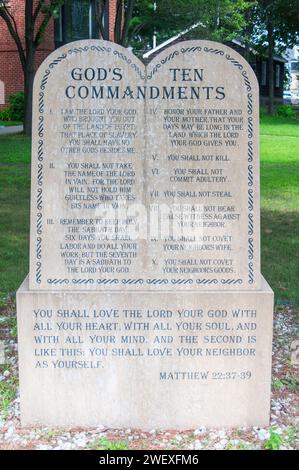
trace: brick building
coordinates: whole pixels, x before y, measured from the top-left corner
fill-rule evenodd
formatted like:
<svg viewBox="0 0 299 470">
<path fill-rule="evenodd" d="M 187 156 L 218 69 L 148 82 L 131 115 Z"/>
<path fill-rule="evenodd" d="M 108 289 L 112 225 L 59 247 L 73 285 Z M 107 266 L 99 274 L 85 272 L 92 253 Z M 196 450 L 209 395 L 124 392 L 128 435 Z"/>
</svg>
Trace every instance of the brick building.
<svg viewBox="0 0 299 470">
<path fill-rule="evenodd" d="M 55 20 L 52 19 L 48 25 L 43 43 L 39 46 L 36 56 L 35 68 L 56 48 L 71 41 L 89 38 L 100 38 L 96 12 L 96 0 L 65 0 L 64 4 Z M 23 90 L 23 74 L 16 46 L 2 18 L 0 18 L 0 107 L 7 103 L 9 95 L 17 91 Z M 250 57 L 250 62 L 257 76 L 260 85 L 261 99 L 262 104 L 267 101 L 269 89 L 269 70 L 268 59 L 259 55 L 251 48 Z M 103 28 L 106 36 L 112 41 L 114 40 L 114 27 L 116 15 L 116 8 L 117 0 L 110 0 L 106 2 L 106 7 L 103 17 Z M 274 93 L 276 103 L 282 102 L 284 79 L 284 66 L 286 61 L 280 57 L 274 57 L 275 84 Z M 25 0 L 7 0 L 10 10 L 16 21 L 20 36 L 24 38 Z M 188 29 L 161 44 L 145 54 L 142 59 L 146 63 L 165 48 L 188 38 Z M 242 44 L 235 40 L 229 45 L 243 55 L 245 51 Z"/>
<path fill-rule="evenodd" d="M 95 0 L 65 0 L 64 6 L 61 9 L 58 18 L 50 21 L 46 30 L 44 40 L 37 50 L 35 67 L 37 68 L 46 57 L 56 48 L 68 42 L 80 39 L 93 38 L 98 38 L 100 35 L 96 20 L 95 7 L 96 3 Z M 0 106 L 6 104 L 10 94 L 23 90 L 24 85 L 23 78 L 23 73 L 17 50 L 16 45 L 9 32 L 4 20 L 0 17 Z M 25 26 L 24 22 L 25 14 L 25 0 L 8 0 L 7 3 L 16 22 L 19 34 L 24 44 Z M 113 40 L 114 34 L 114 25 L 116 14 L 116 0 L 109 0 L 104 16 L 104 27 L 109 40 Z"/>
</svg>

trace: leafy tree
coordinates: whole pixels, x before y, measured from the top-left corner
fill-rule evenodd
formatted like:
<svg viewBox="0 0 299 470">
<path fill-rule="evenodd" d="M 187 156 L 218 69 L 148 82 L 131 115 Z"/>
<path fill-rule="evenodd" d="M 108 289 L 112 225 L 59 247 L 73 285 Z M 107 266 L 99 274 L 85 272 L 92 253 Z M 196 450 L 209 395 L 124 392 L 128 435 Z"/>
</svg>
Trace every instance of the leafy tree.
<svg viewBox="0 0 299 470">
<path fill-rule="evenodd" d="M 274 109 L 274 55 L 283 53 L 286 49 L 295 45 L 299 38 L 299 0 L 257 0 L 252 18 L 253 24 L 253 40 L 261 52 L 268 55 L 269 69 L 269 90 L 268 113 L 273 115 Z"/>
<path fill-rule="evenodd" d="M 251 2 L 247 0 L 190 0 L 187 2 L 184 0 L 158 0 L 155 2 L 148 0 L 136 0 L 134 5 L 132 18 L 128 32 L 128 42 L 136 49 L 144 50 L 151 47 L 152 37 L 155 32 L 159 42 L 183 31 L 188 30 L 186 37 L 191 39 L 201 37 L 207 39 L 222 41 L 235 38 L 245 25 L 245 13 Z M 156 2 L 156 8 L 153 7 Z"/>
<path fill-rule="evenodd" d="M 253 22 L 254 12 L 254 8 L 256 5 L 256 0 L 248 0 L 247 5 L 247 7 L 245 13 L 245 26 L 241 35 L 239 36 L 243 37 L 244 47 L 245 45 L 244 55 L 244 57 L 249 63 L 250 59 L 250 50 L 252 43 L 252 38 L 254 26 Z"/>
<path fill-rule="evenodd" d="M 50 20 L 58 13 L 59 9 L 65 0 L 25 0 L 25 41 L 23 41 L 23 35 L 18 29 L 16 20 L 9 4 L 8 0 L 0 0 L 0 18 L 5 21 L 9 32 L 16 45 L 24 76 L 25 106 L 24 130 L 27 135 L 31 135 L 32 114 L 33 78 L 34 80 L 35 66 L 34 68 L 36 51 L 38 46 L 43 42 L 45 31 Z"/>
</svg>

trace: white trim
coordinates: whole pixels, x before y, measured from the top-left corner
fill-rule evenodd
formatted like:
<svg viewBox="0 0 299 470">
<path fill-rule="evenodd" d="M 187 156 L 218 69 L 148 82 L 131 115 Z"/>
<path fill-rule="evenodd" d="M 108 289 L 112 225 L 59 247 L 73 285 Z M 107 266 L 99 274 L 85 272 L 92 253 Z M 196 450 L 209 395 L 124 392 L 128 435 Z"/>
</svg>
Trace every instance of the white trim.
<svg viewBox="0 0 299 470">
<path fill-rule="evenodd" d="M 241 43 L 239 40 L 235 39 L 234 39 L 230 42 L 232 42 L 237 45 L 243 48 L 245 48 L 245 44 Z M 255 54 L 258 54 L 256 50 L 255 50 L 251 47 L 249 47 L 249 50 Z"/>
<path fill-rule="evenodd" d="M 147 58 L 149 57 L 156 52 L 175 41 L 177 39 L 199 26 L 205 27 L 204 23 L 198 22 L 194 24 L 194 25 L 178 34 L 177 35 L 170 38 L 152 49 L 144 54 L 143 53 L 143 58 Z M 239 40 L 235 39 L 234 38 L 231 42 L 245 49 L 245 45 L 240 42 Z M 285 63 L 287 62 L 287 60 L 281 57 L 274 56 L 274 60 Z M 250 46 L 250 51 L 256 55 L 258 55 L 257 51 L 251 47 Z"/>
<path fill-rule="evenodd" d="M 178 34 L 165 41 L 156 47 L 152 49 L 143 55 L 144 58 L 147 58 L 154 53 L 164 47 L 171 43 L 185 34 L 199 26 L 205 27 L 202 22 L 197 22 L 197 23 Z"/>
<path fill-rule="evenodd" d="M 92 3 L 90 0 L 89 5 L 89 38 L 92 39 L 93 35 L 93 28 L 92 13 L 93 13 L 92 10 Z"/>
</svg>

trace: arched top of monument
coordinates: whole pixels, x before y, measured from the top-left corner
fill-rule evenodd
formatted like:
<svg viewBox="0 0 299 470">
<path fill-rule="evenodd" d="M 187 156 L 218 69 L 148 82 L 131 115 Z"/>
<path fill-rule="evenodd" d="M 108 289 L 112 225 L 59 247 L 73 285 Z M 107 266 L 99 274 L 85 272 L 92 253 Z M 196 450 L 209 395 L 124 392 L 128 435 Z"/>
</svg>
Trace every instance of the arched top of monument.
<svg viewBox="0 0 299 470">
<path fill-rule="evenodd" d="M 136 73 L 136 75 L 143 79 L 145 78 L 145 67 L 142 61 L 137 57 L 128 49 L 122 46 L 112 42 L 98 39 L 87 39 L 85 40 L 75 41 L 64 45 L 52 52 L 40 65 L 35 75 L 34 86 L 40 87 L 40 81 L 43 81 L 47 82 L 47 78 L 56 67 L 59 64 L 74 57 L 82 56 L 82 60 L 84 58 L 84 54 L 88 53 L 97 53 L 100 55 L 108 54 L 109 56 L 114 55 L 116 59 L 119 59 L 132 68 Z"/>
<path fill-rule="evenodd" d="M 213 60 L 221 58 L 232 66 L 235 70 L 240 72 L 244 78 L 248 77 L 252 88 L 257 92 L 259 91 L 259 84 L 255 73 L 250 64 L 246 61 L 242 55 L 230 47 L 218 42 L 206 40 L 186 40 L 175 44 L 166 48 L 152 59 L 147 66 L 147 76 L 151 78 L 156 73 L 158 73 L 160 68 L 168 62 L 170 66 L 172 60 L 179 57 L 188 54 L 194 55 L 194 59 L 203 55 L 210 56 Z"/>
<path fill-rule="evenodd" d="M 223 44 L 214 41 L 198 40 L 182 41 L 165 49 L 151 60 L 147 66 L 127 48 L 109 41 L 93 39 L 88 39 L 68 43 L 52 52 L 42 63 L 38 69 L 35 76 L 35 86 L 42 87 L 46 85 L 48 78 L 52 71 L 59 64 L 74 57 L 82 56 L 88 52 L 112 55 L 119 59 L 129 66 L 135 71 L 137 76 L 142 79 L 150 79 L 159 73 L 159 69 L 166 64 L 171 66 L 171 62 L 176 58 L 191 54 L 195 58 L 203 55 L 215 60 L 215 68 L 216 66 L 216 60 L 221 58 L 242 75 L 246 86 L 246 80 L 248 80 L 252 89 L 258 93 L 259 89 L 258 81 L 254 72 L 249 63 L 237 52 L 231 48 Z"/>
</svg>

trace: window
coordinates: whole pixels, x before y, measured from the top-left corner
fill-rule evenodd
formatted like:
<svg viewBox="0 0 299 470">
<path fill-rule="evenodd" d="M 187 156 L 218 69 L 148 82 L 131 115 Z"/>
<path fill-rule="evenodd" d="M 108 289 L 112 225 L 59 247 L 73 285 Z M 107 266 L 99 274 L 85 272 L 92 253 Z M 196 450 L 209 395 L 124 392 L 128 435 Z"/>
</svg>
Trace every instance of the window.
<svg viewBox="0 0 299 470">
<path fill-rule="evenodd" d="M 276 88 L 280 88 L 280 76 L 281 68 L 279 64 L 277 64 L 275 68 L 275 86 Z"/>
<path fill-rule="evenodd" d="M 266 86 L 267 82 L 267 62 L 265 61 L 262 62 L 261 79 L 261 84 L 262 86 Z"/>
<path fill-rule="evenodd" d="M 98 38 L 98 30 L 96 22 L 95 7 L 95 0 L 65 0 L 64 4 L 61 8 L 59 16 L 55 21 L 55 38 L 56 48 L 64 44 L 77 40 L 93 38 Z"/>
<path fill-rule="evenodd" d="M 65 33 L 66 41 L 68 42 L 73 40 L 77 40 L 89 38 L 93 35 L 90 27 L 90 23 L 91 5 L 89 0 L 68 0 L 65 3 L 64 11 L 65 9 L 65 15 L 67 19 L 65 26 Z"/>
<path fill-rule="evenodd" d="M 298 62 L 296 61 L 292 61 L 291 64 L 291 72 L 299 72 L 299 60 Z"/>
<path fill-rule="evenodd" d="M 62 14 L 62 10 L 60 9 L 59 15 L 54 21 L 54 27 L 55 43 L 57 44 L 57 48 L 58 47 L 63 44 L 63 29 Z"/>
</svg>

